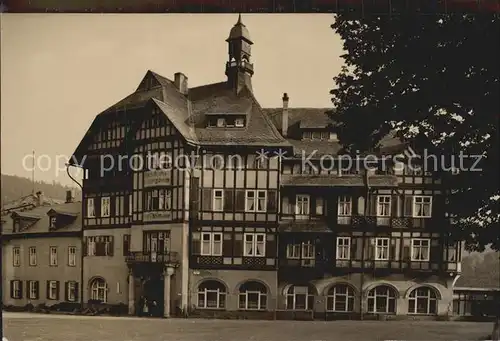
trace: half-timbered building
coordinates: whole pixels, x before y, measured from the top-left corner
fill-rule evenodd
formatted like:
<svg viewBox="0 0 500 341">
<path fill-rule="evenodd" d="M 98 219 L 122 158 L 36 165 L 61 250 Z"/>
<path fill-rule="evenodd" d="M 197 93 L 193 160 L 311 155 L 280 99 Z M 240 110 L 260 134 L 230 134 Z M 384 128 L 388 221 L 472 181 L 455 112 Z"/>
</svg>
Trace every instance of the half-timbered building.
<svg viewBox="0 0 500 341">
<path fill-rule="evenodd" d="M 225 81 L 191 88 L 184 73 L 175 73 L 173 81 L 148 70 L 135 92 L 97 116 L 73 155 L 72 164 L 84 168 L 83 200 L 85 250 L 83 298 L 85 302 L 108 304 L 126 303 L 132 315 L 143 309 L 144 298 L 160 303 L 162 316 L 191 311 L 219 314 L 223 312 L 278 312 L 307 313 L 316 316 L 346 316 L 362 312 L 377 314 L 443 314 L 451 302 L 453 275 L 460 271 L 460 249 L 458 245 L 447 246 L 444 232 L 448 226 L 444 216 L 444 194 L 438 179 L 432 174 L 410 173 L 403 168 L 382 169 L 368 172 L 338 167 L 340 147 L 328 109 L 288 108 L 289 98 L 284 94 L 282 108 L 263 109 L 255 98 L 252 87 L 253 64 L 251 60 L 252 40 L 240 17 L 227 38 L 228 52 Z M 401 143 L 392 138 L 385 140 L 386 151 L 395 151 Z"/>
</svg>

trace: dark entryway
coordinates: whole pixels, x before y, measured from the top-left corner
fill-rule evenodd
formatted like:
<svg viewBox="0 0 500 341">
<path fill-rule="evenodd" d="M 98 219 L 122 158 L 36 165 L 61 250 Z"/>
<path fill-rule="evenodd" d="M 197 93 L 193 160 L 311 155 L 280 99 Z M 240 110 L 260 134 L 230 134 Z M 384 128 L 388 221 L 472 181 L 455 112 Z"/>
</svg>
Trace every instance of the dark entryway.
<svg viewBox="0 0 500 341">
<path fill-rule="evenodd" d="M 152 277 L 146 280 L 144 280 L 142 288 L 142 294 L 139 301 L 138 311 L 140 316 L 146 316 L 159 317 L 163 316 L 164 301 L 163 276 L 156 277 Z"/>
</svg>

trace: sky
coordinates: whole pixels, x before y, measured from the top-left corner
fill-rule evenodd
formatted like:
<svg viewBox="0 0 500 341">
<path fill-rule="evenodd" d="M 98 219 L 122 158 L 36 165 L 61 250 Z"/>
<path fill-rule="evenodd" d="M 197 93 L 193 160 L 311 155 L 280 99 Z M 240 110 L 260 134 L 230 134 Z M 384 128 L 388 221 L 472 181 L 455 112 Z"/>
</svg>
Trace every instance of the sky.
<svg viewBox="0 0 500 341">
<path fill-rule="evenodd" d="M 1 173 L 31 177 L 32 154 L 35 150 L 35 179 L 72 185 L 64 167 L 65 160 L 71 156 L 96 115 L 134 91 L 147 71 L 152 70 L 172 80 L 175 72 L 184 72 L 191 87 L 225 80 L 224 70 L 227 59 L 227 38 L 230 30 L 237 20 L 237 14 L 135 14 L 130 15 L 96 14 L 3 14 L 1 20 Z M 333 77 L 339 73 L 342 65 L 342 41 L 329 26 L 334 22 L 332 14 L 243 14 L 242 19 L 253 41 L 252 56 L 255 72 L 252 82 L 256 98 L 263 107 L 278 107 L 282 105 L 282 96 L 285 91 L 290 97 L 290 107 L 331 107 L 331 97 L 329 92 L 334 86 Z"/>
</svg>

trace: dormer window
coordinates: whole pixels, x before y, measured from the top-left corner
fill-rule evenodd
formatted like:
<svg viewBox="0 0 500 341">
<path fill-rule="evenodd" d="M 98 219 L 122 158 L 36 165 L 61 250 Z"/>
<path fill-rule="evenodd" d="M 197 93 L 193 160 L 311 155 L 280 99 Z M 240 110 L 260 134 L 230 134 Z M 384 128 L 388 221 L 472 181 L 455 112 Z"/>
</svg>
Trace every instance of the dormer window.
<svg viewBox="0 0 500 341">
<path fill-rule="evenodd" d="M 49 224 L 50 229 L 55 229 L 56 227 L 56 217 L 50 217 L 50 226 Z"/>
<path fill-rule="evenodd" d="M 329 141 L 333 141 L 337 140 L 337 135 L 328 131 L 303 131 L 302 136 L 303 139 L 308 140 L 318 140 Z"/>
<path fill-rule="evenodd" d="M 223 118 L 218 118 L 217 121 L 217 127 L 224 127 L 225 125 L 225 119 Z"/>
<path fill-rule="evenodd" d="M 235 119 L 235 127 L 244 127 L 244 119 L 242 118 L 239 118 Z"/>
<path fill-rule="evenodd" d="M 13 220 L 13 232 L 19 232 L 20 230 L 20 220 L 21 219 L 17 218 Z"/>
</svg>

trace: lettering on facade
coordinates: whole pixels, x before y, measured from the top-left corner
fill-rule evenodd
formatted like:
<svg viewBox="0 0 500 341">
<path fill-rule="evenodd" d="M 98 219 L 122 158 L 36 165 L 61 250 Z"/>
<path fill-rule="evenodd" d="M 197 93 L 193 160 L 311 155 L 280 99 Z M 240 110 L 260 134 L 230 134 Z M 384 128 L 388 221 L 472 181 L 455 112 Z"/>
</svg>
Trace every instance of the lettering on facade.
<svg viewBox="0 0 500 341">
<path fill-rule="evenodd" d="M 144 173 L 144 187 L 163 186 L 170 186 L 171 184 L 171 175 L 170 170 L 153 170 Z"/>
<path fill-rule="evenodd" d="M 143 215 L 143 221 L 146 222 L 153 222 L 158 221 L 171 220 L 172 218 L 172 213 L 169 211 L 159 211 L 157 212 L 145 212 Z"/>
</svg>

